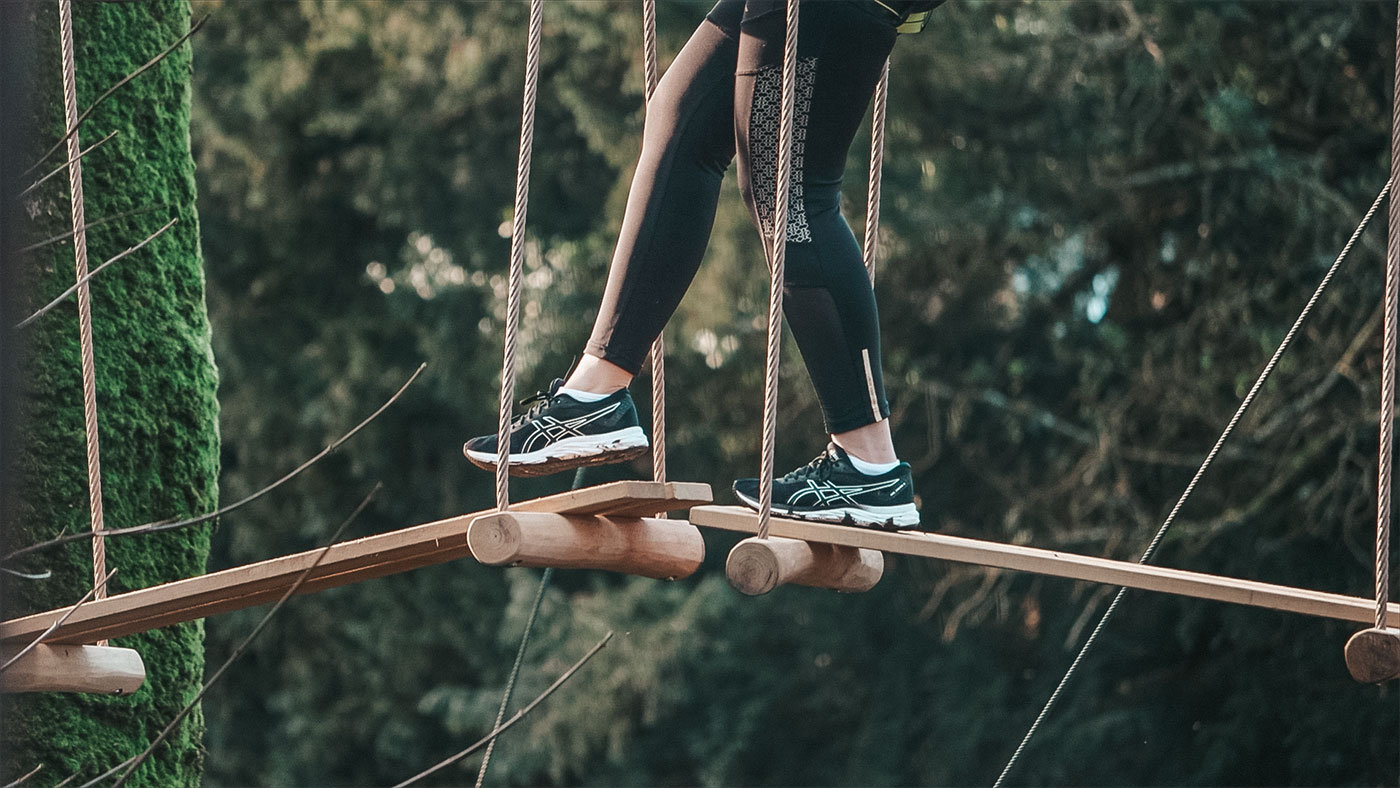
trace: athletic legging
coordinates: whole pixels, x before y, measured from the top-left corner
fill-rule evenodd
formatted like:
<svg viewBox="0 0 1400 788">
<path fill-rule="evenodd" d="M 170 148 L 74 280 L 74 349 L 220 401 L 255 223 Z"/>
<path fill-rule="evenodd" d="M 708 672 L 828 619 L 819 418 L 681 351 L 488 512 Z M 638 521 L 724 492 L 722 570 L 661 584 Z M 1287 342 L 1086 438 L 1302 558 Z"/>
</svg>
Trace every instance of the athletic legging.
<svg viewBox="0 0 1400 788">
<path fill-rule="evenodd" d="M 643 145 L 600 311 L 586 351 L 635 374 L 692 281 L 708 244 L 723 174 L 737 153 L 741 192 L 767 245 L 771 244 L 785 16 L 782 0 L 720 0 L 667 70 L 647 110 Z M 840 433 L 874 423 L 889 415 L 882 380 L 877 306 L 856 238 L 840 212 L 840 187 L 847 154 L 896 36 L 895 23 L 871 0 L 803 2 L 800 17 L 790 201 L 785 268 L 784 311 L 822 404 L 827 432 Z"/>
</svg>

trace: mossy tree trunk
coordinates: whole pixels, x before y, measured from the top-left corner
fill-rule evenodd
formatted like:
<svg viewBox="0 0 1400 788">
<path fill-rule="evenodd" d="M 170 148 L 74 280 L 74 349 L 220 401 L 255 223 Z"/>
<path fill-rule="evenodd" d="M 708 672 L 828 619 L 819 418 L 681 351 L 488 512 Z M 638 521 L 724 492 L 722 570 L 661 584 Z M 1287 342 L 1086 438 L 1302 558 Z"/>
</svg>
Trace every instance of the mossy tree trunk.
<svg viewBox="0 0 1400 788">
<path fill-rule="evenodd" d="M 87 221 L 146 210 L 88 231 L 89 256 L 93 266 L 134 244 L 174 217 L 180 220 L 170 232 L 93 279 L 92 299 L 106 527 L 113 528 L 206 512 L 216 506 L 219 459 L 216 387 L 195 208 L 194 168 L 189 145 L 191 55 L 189 43 L 109 98 L 81 128 L 85 147 L 116 130 L 118 136 L 83 161 Z M 204 673 L 203 623 L 192 623 L 113 641 L 140 651 L 147 668 L 146 684 L 132 697 L 46 694 L 6 697 L 4 782 L 42 763 L 45 785 L 77 772 L 91 777 L 141 751 L 197 692 Z M 16 526 L 4 539 L 12 547 L 89 528 L 76 301 L 72 299 L 23 331 L 16 482 Z M 191 25 L 189 0 L 73 4 L 79 109 L 179 38 Z M 207 527 L 108 541 L 108 566 L 119 570 L 110 591 L 118 593 L 204 572 L 209 540 Z M 8 582 L 7 615 L 70 604 L 92 584 L 91 549 L 82 542 L 27 558 L 25 570 L 52 570 L 50 579 Z M 35 157 L 60 137 L 63 129 L 57 3 L 49 0 L 33 4 Z M 202 776 L 202 717 L 197 711 L 139 772 L 133 785 L 197 785 Z M 16 263 L 22 315 L 63 291 L 74 279 L 73 245 L 64 242 L 28 254 Z M 25 198 L 34 240 L 70 229 L 67 180 L 60 175 Z M 64 157 L 56 153 L 36 174 L 55 167 Z"/>
</svg>

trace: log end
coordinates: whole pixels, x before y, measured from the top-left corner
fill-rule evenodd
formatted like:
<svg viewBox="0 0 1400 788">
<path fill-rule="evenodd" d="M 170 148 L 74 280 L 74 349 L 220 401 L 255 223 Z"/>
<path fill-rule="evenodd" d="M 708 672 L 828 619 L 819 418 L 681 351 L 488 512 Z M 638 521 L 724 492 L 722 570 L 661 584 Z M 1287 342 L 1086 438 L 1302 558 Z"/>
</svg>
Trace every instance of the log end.
<svg viewBox="0 0 1400 788">
<path fill-rule="evenodd" d="M 1379 683 L 1400 677 L 1400 628 L 1370 628 L 1356 633 L 1348 641 L 1345 647 L 1345 659 L 1347 667 L 1353 678 L 1362 683 Z"/>
<path fill-rule="evenodd" d="M 731 551 L 726 562 L 726 573 L 733 587 L 746 595 L 758 595 L 770 592 L 779 585 L 792 584 L 849 592 L 869 591 L 882 578 L 884 563 L 883 554 L 875 550 L 816 543 L 778 537 L 759 538 L 751 537 L 740 542 Z"/>
<path fill-rule="evenodd" d="M 0 692 L 77 692 L 113 695 L 128 695 L 137 691 L 144 682 L 146 672 L 140 654 L 133 649 L 90 645 L 54 645 L 40 644 L 30 651 L 0 674 Z M 21 648 L 7 647 L 0 651 L 0 664 L 7 662 Z"/>
</svg>

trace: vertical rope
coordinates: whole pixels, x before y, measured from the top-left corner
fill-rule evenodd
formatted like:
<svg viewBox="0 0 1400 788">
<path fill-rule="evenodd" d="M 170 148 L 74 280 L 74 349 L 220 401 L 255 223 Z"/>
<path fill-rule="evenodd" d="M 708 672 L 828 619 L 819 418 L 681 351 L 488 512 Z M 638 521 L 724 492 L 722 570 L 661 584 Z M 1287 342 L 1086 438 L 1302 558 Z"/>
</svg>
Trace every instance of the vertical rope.
<svg viewBox="0 0 1400 788">
<path fill-rule="evenodd" d="M 652 453 L 653 480 L 664 483 L 667 475 L 666 462 L 665 373 L 665 348 L 664 333 L 659 333 L 653 344 L 650 352 L 652 375 Z M 645 99 L 648 107 L 658 82 L 656 31 L 656 11 L 655 0 L 643 0 Z"/>
<path fill-rule="evenodd" d="M 509 440 L 514 394 L 517 333 L 520 309 L 528 200 L 542 21 L 542 0 L 530 0 L 526 66 L 512 231 L 505 335 L 499 409 L 496 478 L 496 505 L 498 510 L 505 511 L 509 508 Z"/>
<path fill-rule="evenodd" d="M 770 524 L 776 436 L 776 413 L 782 318 L 782 306 L 790 185 L 798 24 L 800 0 L 786 0 L 785 40 L 782 68 L 780 127 L 777 143 L 776 190 L 770 246 L 770 291 L 766 359 L 763 425 L 761 453 L 759 523 L 757 538 L 767 538 Z"/>
<path fill-rule="evenodd" d="M 67 135 L 68 169 L 76 274 L 79 284 L 77 291 L 79 316 L 81 369 L 91 528 L 95 533 L 103 530 L 103 513 L 90 290 L 87 282 L 88 266 L 80 141 L 77 126 L 77 98 L 71 0 L 59 0 L 59 12 L 65 121 Z M 94 586 L 96 590 L 94 599 L 106 598 L 106 555 L 104 538 L 96 535 L 92 542 Z"/>
<path fill-rule="evenodd" d="M 885 125 L 890 64 L 887 58 L 875 91 L 872 115 L 872 132 L 865 228 L 863 243 L 863 261 L 873 285 L 875 276 L 875 262 L 877 253 L 880 216 L 882 175 L 885 135 Z"/>
<path fill-rule="evenodd" d="M 1385 276 L 1382 380 L 1379 425 L 1377 511 L 1375 568 L 1377 609 L 1376 628 L 1384 628 L 1386 624 L 1386 605 L 1389 594 L 1389 540 L 1391 516 L 1391 504 L 1397 319 L 1397 303 L 1400 299 L 1400 201 L 1392 197 L 1388 205 L 1388 238 Z M 1395 182 L 1400 172 L 1400 93 L 1395 93 L 1392 100 L 1391 183 Z M 1400 92 L 1400 13 L 1397 13 L 1397 43 L 1394 88 Z"/>
</svg>

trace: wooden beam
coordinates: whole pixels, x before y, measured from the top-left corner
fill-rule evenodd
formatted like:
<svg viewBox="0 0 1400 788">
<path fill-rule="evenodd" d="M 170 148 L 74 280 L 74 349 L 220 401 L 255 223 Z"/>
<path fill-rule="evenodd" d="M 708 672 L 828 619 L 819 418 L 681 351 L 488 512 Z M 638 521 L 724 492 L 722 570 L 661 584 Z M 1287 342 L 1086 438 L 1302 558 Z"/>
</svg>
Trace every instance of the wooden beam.
<svg viewBox="0 0 1400 788">
<path fill-rule="evenodd" d="M 1355 680 L 1366 683 L 1379 683 L 1400 678 L 1400 628 L 1377 628 L 1373 627 L 1356 633 L 1348 641 L 1345 647 L 1345 660 L 1349 671 Z"/>
<path fill-rule="evenodd" d="M 1086 556 L 1045 549 L 922 532 L 891 532 L 773 517 L 770 521 L 770 535 L 912 556 L 917 556 L 1141 589 L 1354 622 L 1374 623 L 1375 605 L 1374 600 L 1118 560 Z M 757 533 L 757 513 L 744 508 L 729 506 L 702 506 L 691 509 L 690 519 L 695 525 L 748 533 Z M 1387 613 L 1388 627 L 1400 627 L 1400 604 L 1390 603 Z"/>
<path fill-rule="evenodd" d="M 0 674 L 0 692 L 74 692 L 128 695 L 139 689 L 145 678 L 145 668 L 139 653 L 130 648 L 39 644 Z M 22 649 L 23 645 L 0 647 L 0 665 Z"/>
<path fill-rule="evenodd" d="M 89 643 L 104 638 L 114 638 L 236 610 L 274 602 L 314 563 L 320 548 L 87 602 L 45 641 L 51 643 Z M 490 509 L 333 545 L 298 593 L 308 593 L 468 557 L 466 532 L 472 519 L 495 511 Z M 709 485 L 680 482 L 621 481 L 519 502 L 511 511 L 569 513 L 599 513 L 614 507 L 630 510 L 641 505 L 652 511 L 684 509 L 711 500 Z M 0 623 L 0 643 L 31 642 L 65 612 L 65 608 Z"/>
<path fill-rule="evenodd" d="M 686 521 L 648 518 L 568 515 L 511 511 L 477 517 L 469 526 L 467 541 L 472 553 L 482 563 L 494 566 L 516 566 L 606 570 L 659 579 L 680 579 L 693 574 L 703 562 L 705 553 L 704 541 L 697 528 Z"/>
<path fill-rule="evenodd" d="M 881 579 L 884 566 L 883 553 L 870 549 L 840 546 L 771 536 L 765 539 L 752 537 L 739 542 L 730 552 L 726 562 L 726 575 L 736 589 L 748 595 L 758 595 L 770 592 L 781 584 L 794 584 L 846 592 L 862 592 L 872 589 Z"/>
</svg>

